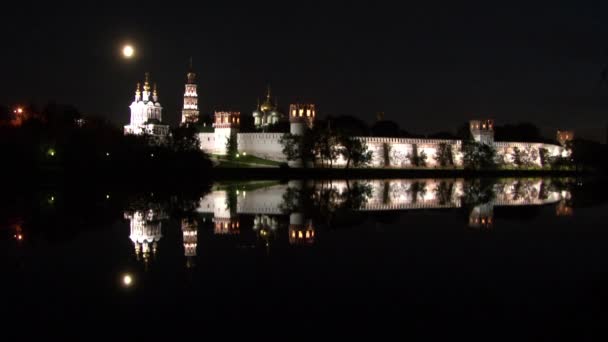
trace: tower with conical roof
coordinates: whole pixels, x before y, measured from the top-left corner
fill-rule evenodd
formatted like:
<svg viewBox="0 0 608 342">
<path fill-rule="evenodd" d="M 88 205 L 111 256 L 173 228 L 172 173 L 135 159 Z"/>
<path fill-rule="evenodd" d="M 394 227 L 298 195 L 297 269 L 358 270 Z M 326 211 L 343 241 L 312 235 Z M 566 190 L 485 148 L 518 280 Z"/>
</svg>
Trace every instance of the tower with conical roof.
<svg viewBox="0 0 608 342">
<path fill-rule="evenodd" d="M 187 74 L 187 82 L 185 85 L 184 103 L 182 111 L 182 116 L 181 125 L 186 125 L 198 122 L 199 113 L 198 106 L 198 100 L 196 78 L 196 74 L 193 70 L 192 62 L 192 58 L 190 58 L 189 70 Z"/>
</svg>

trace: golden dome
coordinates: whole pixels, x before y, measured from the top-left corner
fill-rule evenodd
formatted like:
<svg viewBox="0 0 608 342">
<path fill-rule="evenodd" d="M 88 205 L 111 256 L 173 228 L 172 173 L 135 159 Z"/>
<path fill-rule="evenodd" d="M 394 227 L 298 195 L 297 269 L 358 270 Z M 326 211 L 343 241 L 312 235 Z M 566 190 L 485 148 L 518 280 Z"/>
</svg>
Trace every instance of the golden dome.
<svg viewBox="0 0 608 342">
<path fill-rule="evenodd" d="M 260 108 L 260 109 L 262 112 L 266 112 L 270 111 L 274 109 L 274 107 L 271 101 L 271 91 L 270 86 L 268 86 L 267 91 L 266 99 L 265 100 L 262 104 Z"/>
</svg>

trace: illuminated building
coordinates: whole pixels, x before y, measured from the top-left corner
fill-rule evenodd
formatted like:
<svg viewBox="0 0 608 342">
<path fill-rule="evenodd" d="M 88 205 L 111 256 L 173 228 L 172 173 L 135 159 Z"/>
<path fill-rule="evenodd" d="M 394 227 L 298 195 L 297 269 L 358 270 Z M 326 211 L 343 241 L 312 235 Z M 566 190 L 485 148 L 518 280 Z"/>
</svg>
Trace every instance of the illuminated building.
<svg viewBox="0 0 608 342">
<path fill-rule="evenodd" d="M 270 126 L 278 123 L 284 119 L 284 115 L 278 111 L 276 99 L 274 104 L 272 103 L 272 99 L 270 86 L 268 86 L 265 100 L 260 105 L 258 100 L 258 105 L 256 109 L 252 113 L 254 120 L 254 124 L 257 129 L 264 129 Z"/>
<path fill-rule="evenodd" d="M 473 138 L 476 142 L 485 144 L 490 145 L 494 143 L 494 124 L 493 120 L 471 120 L 470 123 L 470 131 Z"/>
<path fill-rule="evenodd" d="M 291 104 L 290 107 L 289 113 L 290 129 L 290 133 L 294 135 L 303 135 L 307 129 L 313 128 L 314 121 L 316 116 L 315 105 L 313 104 Z"/>
<path fill-rule="evenodd" d="M 156 138 L 162 140 L 169 134 L 169 125 L 162 125 L 162 107 L 158 100 L 158 92 L 155 84 L 152 92 L 150 92 L 149 73 L 146 73 L 142 92 L 140 89 L 140 83 L 136 85 L 135 98 L 130 107 L 130 124 L 124 127 L 124 133 L 127 134 L 141 135 L 145 134 Z"/>
<path fill-rule="evenodd" d="M 565 146 L 566 146 L 567 143 L 572 141 L 574 138 L 574 133 L 571 131 L 566 131 L 558 130 L 556 136 L 556 138 L 560 145 Z"/>
<path fill-rule="evenodd" d="M 184 102 L 182 112 L 182 117 L 181 124 L 184 125 L 195 123 L 198 121 L 199 114 L 198 105 L 198 100 L 196 78 L 196 74 L 193 70 L 192 65 L 192 58 L 190 61 L 190 68 L 187 74 L 187 82 L 185 85 Z"/>
<path fill-rule="evenodd" d="M 184 254 L 186 258 L 186 266 L 189 268 L 195 266 L 195 258 L 197 254 L 197 236 L 198 226 L 196 220 L 182 219 L 181 224 L 183 238 Z"/>
</svg>

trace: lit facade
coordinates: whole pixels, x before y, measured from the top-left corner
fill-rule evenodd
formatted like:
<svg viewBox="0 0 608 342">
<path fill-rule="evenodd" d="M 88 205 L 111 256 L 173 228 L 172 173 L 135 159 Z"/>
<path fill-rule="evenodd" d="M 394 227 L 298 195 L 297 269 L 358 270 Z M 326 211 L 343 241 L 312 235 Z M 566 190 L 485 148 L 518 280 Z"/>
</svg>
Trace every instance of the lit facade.
<svg viewBox="0 0 608 342">
<path fill-rule="evenodd" d="M 169 126 L 162 124 L 162 107 L 158 99 L 158 92 L 155 84 L 152 92 L 150 92 L 149 73 L 146 73 L 143 88 L 143 92 L 140 88 L 140 83 L 137 83 L 134 100 L 130 106 L 130 121 L 129 125 L 124 126 L 124 134 L 145 135 L 149 135 L 156 138 L 164 139 L 169 133 Z"/>
<path fill-rule="evenodd" d="M 192 69 L 192 63 L 190 63 L 190 70 L 187 75 L 187 82 L 185 85 L 184 102 L 182 112 L 182 117 L 181 124 L 184 125 L 192 124 L 197 122 L 199 117 L 198 102 L 197 86 L 196 81 L 196 75 Z"/>
</svg>

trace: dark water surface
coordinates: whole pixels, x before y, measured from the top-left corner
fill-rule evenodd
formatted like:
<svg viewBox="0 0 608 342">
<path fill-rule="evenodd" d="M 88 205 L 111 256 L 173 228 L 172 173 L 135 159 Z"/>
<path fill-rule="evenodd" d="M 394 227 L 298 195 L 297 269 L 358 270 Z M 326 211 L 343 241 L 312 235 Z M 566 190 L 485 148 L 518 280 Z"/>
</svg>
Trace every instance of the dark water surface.
<svg viewBox="0 0 608 342">
<path fill-rule="evenodd" d="M 331 335 L 405 338 L 415 335 L 426 339 L 551 340 L 560 337 L 591 341 L 603 335 L 608 317 L 608 207 L 603 180 L 534 178 L 481 180 L 442 179 L 346 181 L 236 182 L 217 183 L 197 191 L 129 191 L 97 189 L 45 190 L 5 194 L 0 212 L 0 267 L 2 271 L 2 328 L 24 334 L 57 333 L 121 336 L 189 335 L 199 340 L 245 334 L 249 339 Z"/>
</svg>

